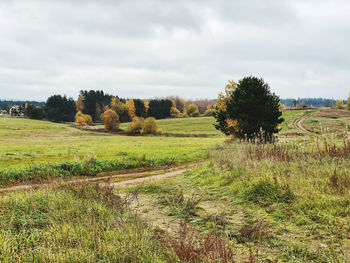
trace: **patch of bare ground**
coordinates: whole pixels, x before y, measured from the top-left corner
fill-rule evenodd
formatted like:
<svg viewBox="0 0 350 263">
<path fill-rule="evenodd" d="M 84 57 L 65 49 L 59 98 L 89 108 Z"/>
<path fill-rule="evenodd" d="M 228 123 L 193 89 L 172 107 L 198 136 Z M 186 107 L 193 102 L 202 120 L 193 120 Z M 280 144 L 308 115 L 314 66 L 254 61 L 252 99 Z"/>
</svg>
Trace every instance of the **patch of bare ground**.
<svg viewBox="0 0 350 263">
<path fill-rule="evenodd" d="M 155 197 L 149 196 L 144 194 L 140 194 L 137 199 L 136 199 L 130 204 L 130 208 L 134 210 L 143 220 L 153 227 L 164 231 L 171 232 L 175 232 L 178 228 L 181 222 L 181 220 L 175 217 L 166 215 L 158 205 Z"/>
</svg>

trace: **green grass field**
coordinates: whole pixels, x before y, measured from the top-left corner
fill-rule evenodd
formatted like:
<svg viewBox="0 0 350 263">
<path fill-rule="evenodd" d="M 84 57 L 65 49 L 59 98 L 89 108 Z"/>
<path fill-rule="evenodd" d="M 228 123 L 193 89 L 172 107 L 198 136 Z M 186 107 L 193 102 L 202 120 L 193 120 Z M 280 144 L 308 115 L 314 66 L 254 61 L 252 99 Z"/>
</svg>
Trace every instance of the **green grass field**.
<svg viewBox="0 0 350 263">
<path fill-rule="evenodd" d="M 179 162 L 194 161 L 205 157 L 208 149 L 223 141 L 223 137 L 207 138 L 171 137 L 149 136 L 121 136 L 102 133 L 82 131 L 68 126 L 64 124 L 59 124 L 43 121 L 15 118 L 3 118 L 0 118 L 0 168 L 5 168 L 22 167 L 35 164 L 68 161 L 87 158 L 94 156 L 98 159 L 113 159 L 124 158 L 128 156 L 160 158 L 173 158 Z M 200 129 L 205 132 L 204 128 L 209 121 L 206 118 Z M 212 127 L 208 125 L 209 132 L 212 132 Z M 186 128 L 182 128 L 182 131 L 187 132 Z M 188 125 L 187 119 L 185 124 Z"/>
</svg>

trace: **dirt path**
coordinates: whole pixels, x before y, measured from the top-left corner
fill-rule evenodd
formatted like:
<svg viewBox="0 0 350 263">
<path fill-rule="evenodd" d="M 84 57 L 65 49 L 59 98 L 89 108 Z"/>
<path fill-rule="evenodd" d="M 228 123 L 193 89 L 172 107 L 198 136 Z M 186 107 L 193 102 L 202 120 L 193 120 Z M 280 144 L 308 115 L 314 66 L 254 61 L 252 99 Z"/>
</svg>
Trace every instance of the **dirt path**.
<svg viewBox="0 0 350 263">
<path fill-rule="evenodd" d="M 35 189 L 56 184 L 74 184 L 81 183 L 100 182 L 104 182 L 114 187 L 125 187 L 130 185 L 139 184 L 147 181 L 154 180 L 164 179 L 178 175 L 179 175 L 186 171 L 192 167 L 198 164 L 198 163 L 183 165 L 175 167 L 171 167 L 166 169 L 149 171 L 130 173 L 112 175 L 89 178 L 75 179 L 64 181 L 58 181 L 48 183 L 36 184 L 26 184 L 0 188 L 0 193 L 21 190 L 26 190 Z M 122 178 L 132 177 L 134 176 L 139 178 L 135 178 L 123 181 L 112 183 L 109 182 L 113 179 L 117 179 Z M 163 173 L 148 176 L 146 175 L 152 172 L 161 172 Z"/>
<path fill-rule="evenodd" d="M 304 133 L 312 134 L 311 133 L 311 132 L 307 130 L 302 126 L 302 122 L 305 120 L 305 116 L 303 117 L 297 118 L 294 122 L 293 124 L 295 128 L 303 132 Z"/>
</svg>

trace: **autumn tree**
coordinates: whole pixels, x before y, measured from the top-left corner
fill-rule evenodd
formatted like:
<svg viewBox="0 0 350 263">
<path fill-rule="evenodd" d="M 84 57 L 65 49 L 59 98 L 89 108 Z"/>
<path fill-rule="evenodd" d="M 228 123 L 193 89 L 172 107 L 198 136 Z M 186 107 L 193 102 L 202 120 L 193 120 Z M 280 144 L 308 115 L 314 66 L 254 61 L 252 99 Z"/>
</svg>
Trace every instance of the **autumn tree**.
<svg viewBox="0 0 350 263">
<path fill-rule="evenodd" d="M 148 115 L 149 105 L 149 101 L 144 101 L 144 113 L 145 115 L 143 116 L 147 117 Z"/>
<path fill-rule="evenodd" d="M 344 104 L 342 100 L 337 100 L 336 104 L 335 105 L 336 108 L 339 109 L 343 109 L 344 108 Z"/>
<path fill-rule="evenodd" d="M 174 100 L 174 104 L 175 104 L 174 106 L 182 113 L 184 110 L 186 106 L 186 102 L 184 101 L 185 100 L 179 97 L 177 95 Z"/>
<path fill-rule="evenodd" d="M 350 110 L 350 92 L 347 100 L 347 109 Z"/>
<path fill-rule="evenodd" d="M 110 105 L 111 106 L 110 108 L 116 112 L 118 112 L 118 101 L 116 97 L 112 97 Z"/>
<path fill-rule="evenodd" d="M 252 140 L 262 131 L 264 141 L 271 141 L 274 134 L 280 132 L 279 124 L 285 120 L 281 116 L 282 114 L 279 108 L 279 97 L 272 93 L 271 93 L 269 85 L 262 79 L 250 76 L 252 77 L 246 77 L 239 81 L 237 85 L 233 82 L 226 86 L 225 93 L 227 95 L 219 94 L 218 102 L 214 116 L 216 119 L 215 127 L 227 135 L 232 135 L 238 138 Z"/>
<path fill-rule="evenodd" d="M 136 116 L 136 111 L 134 101 L 133 99 L 128 99 L 125 104 L 128 112 L 128 114 L 131 120 L 132 119 Z"/>
<path fill-rule="evenodd" d="M 120 122 L 129 122 L 131 120 L 125 103 L 124 103 L 120 100 L 119 99 L 117 109 L 116 113 L 117 113 L 120 119 Z"/>
<path fill-rule="evenodd" d="M 112 130 L 116 130 L 119 126 L 120 123 L 118 114 L 113 110 L 112 109 L 108 109 L 110 110 L 106 110 L 102 115 L 101 113 L 101 119 L 106 129 L 110 131 Z"/>
<path fill-rule="evenodd" d="M 144 118 L 140 117 L 134 117 L 128 128 L 128 133 L 133 134 L 140 134 L 142 131 L 144 124 Z"/>
<path fill-rule="evenodd" d="M 198 108 L 196 104 L 190 104 L 187 109 L 187 113 L 189 117 L 196 117 L 200 116 L 200 114 Z"/>
<path fill-rule="evenodd" d="M 203 113 L 203 116 L 213 116 L 215 111 L 215 109 L 209 108 Z"/>
<path fill-rule="evenodd" d="M 170 113 L 172 118 L 179 118 L 181 116 L 181 112 L 174 106 L 172 108 L 171 106 Z"/>
<path fill-rule="evenodd" d="M 83 95 L 84 94 L 80 93 L 77 101 L 76 102 L 76 108 L 77 112 L 82 112 L 84 108 L 84 104 L 83 99 L 84 101 Z"/>
</svg>

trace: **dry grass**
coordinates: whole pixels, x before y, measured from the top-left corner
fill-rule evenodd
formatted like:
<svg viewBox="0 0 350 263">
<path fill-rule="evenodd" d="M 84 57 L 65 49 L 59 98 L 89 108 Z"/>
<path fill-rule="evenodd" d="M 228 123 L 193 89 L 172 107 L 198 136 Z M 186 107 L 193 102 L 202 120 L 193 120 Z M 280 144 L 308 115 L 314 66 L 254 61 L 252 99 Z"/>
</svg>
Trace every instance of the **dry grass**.
<svg viewBox="0 0 350 263">
<path fill-rule="evenodd" d="M 208 234 L 203 238 L 195 231 L 188 227 L 186 223 L 182 223 L 177 237 L 175 237 L 168 235 L 166 236 L 165 241 L 166 246 L 172 250 L 177 256 L 181 262 L 206 262 L 210 263 L 219 262 L 225 263 L 234 262 L 234 257 L 232 249 L 228 242 L 218 236 L 214 234 Z M 168 259 L 170 260 L 172 257 L 168 253 Z"/>
<path fill-rule="evenodd" d="M 240 234 L 239 241 L 243 242 L 248 241 L 259 241 L 263 238 L 267 237 L 271 234 L 270 225 L 265 219 L 261 218 L 257 218 L 257 219 L 241 227 L 239 231 Z"/>
</svg>

